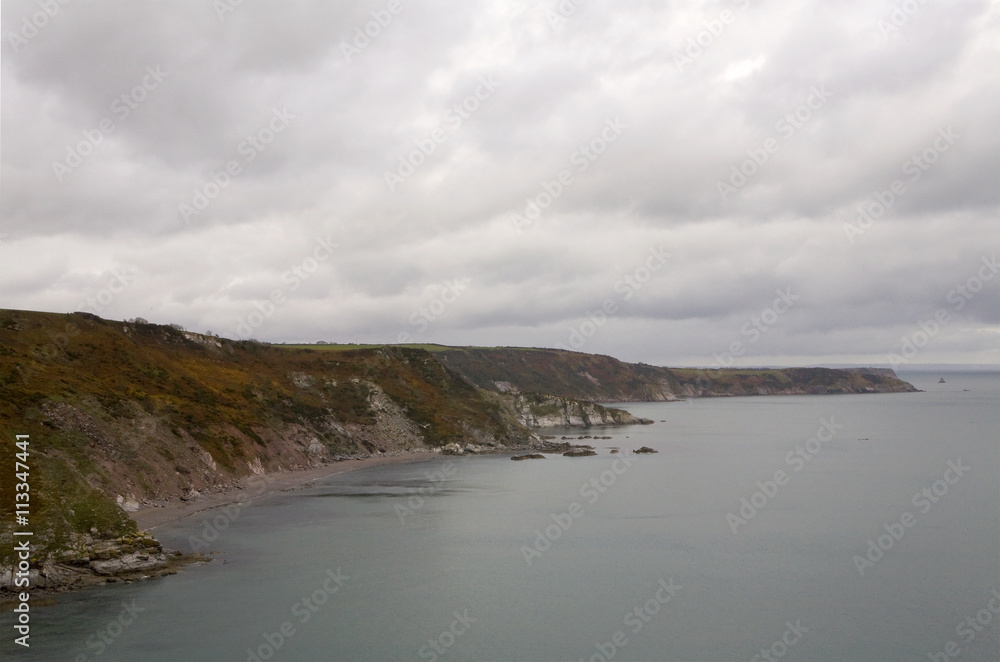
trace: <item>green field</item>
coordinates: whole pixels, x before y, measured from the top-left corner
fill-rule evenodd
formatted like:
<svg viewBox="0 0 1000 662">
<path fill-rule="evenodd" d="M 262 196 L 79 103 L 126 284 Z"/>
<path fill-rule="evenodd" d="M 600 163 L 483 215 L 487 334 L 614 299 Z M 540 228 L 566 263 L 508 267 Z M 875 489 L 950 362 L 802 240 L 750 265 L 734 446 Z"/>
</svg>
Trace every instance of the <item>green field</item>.
<svg viewBox="0 0 1000 662">
<path fill-rule="evenodd" d="M 274 347 L 283 348 L 328 351 L 344 351 L 386 348 L 401 348 L 422 350 L 433 353 L 451 352 L 471 350 L 486 350 L 513 349 L 526 352 L 545 351 L 536 348 L 502 347 L 470 346 L 447 346 L 433 343 L 421 344 L 414 343 L 404 344 L 363 344 L 349 343 L 345 344 L 335 343 L 327 343 L 323 344 L 273 344 Z"/>
</svg>

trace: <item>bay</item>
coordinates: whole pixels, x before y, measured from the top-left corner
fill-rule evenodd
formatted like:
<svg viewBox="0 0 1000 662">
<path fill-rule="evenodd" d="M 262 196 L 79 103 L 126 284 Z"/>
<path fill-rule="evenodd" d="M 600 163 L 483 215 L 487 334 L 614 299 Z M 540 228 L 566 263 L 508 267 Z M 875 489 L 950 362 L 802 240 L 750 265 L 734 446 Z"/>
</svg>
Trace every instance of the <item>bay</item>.
<svg viewBox="0 0 1000 662">
<path fill-rule="evenodd" d="M 363 660 L 750 660 L 765 648 L 788 659 L 828 662 L 926 660 L 953 640 L 963 660 L 1000 660 L 1000 615 L 988 612 L 992 589 L 1000 592 L 1000 374 L 939 373 L 902 374 L 925 392 L 908 394 L 723 398 L 621 406 L 656 423 L 597 431 L 614 439 L 574 441 L 595 445 L 598 456 L 512 462 L 505 456 L 440 458 L 331 476 L 309 488 L 267 496 L 247 506 L 206 512 L 155 530 L 166 546 L 188 550 L 210 536 L 213 561 L 160 580 L 109 586 L 58 596 L 56 604 L 33 611 L 32 647 L 16 657 L 25 660 Z M 645 444 L 659 453 L 639 456 L 631 452 Z M 553 434 L 578 437 L 581 431 L 558 430 Z"/>
</svg>

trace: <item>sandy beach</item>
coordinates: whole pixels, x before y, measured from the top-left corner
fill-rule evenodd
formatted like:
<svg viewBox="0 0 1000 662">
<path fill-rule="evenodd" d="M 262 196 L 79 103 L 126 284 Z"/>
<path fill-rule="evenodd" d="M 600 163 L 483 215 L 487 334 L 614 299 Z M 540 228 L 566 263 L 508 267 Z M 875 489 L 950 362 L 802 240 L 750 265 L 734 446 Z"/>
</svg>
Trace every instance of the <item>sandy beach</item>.
<svg viewBox="0 0 1000 662">
<path fill-rule="evenodd" d="M 402 454 L 343 461 L 312 468 L 243 478 L 240 482 L 240 487 L 203 495 L 186 501 L 176 498 L 154 507 L 143 508 L 130 515 L 141 530 L 153 530 L 160 525 L 179 520 L 202 511 L 234 503 L 244 503 L 270 493 L 305 487 L 313 482 L 336 474 L 389 464 L 426 461 L 440 457 L 439 453 L 431 451 L 416 451 Z"/>
</svg>

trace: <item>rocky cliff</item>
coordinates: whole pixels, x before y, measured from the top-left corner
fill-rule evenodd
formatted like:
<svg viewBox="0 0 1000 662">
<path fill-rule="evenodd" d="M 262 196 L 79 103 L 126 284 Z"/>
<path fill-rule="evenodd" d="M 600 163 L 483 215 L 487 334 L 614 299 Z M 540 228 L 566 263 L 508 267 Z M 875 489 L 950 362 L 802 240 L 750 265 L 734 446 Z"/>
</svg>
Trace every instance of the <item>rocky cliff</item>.
<svg viewBox="0 0 1000 662">
<path fill-rule="evenodd" d="M 148 534 L 143 532 L 111 539 L 100 539 L 88 534 L 72 533 L 64 545 L 58 550 L 48 550 L 37 555 L 26 574 L 31 587 L 45 589 L 81 588 L 98 583 L 120 580 L 130 581 L 136 578 L 176 573 L 174 568 L 182 562 L 175 554 L 167 554 L 158 541 Z M 0 566 L 0 591 L 15 589 L 15 569 L 12 565 Z"/>
<path fill-rule="evenodd" d="M 622 362 L 611 357 L 548 349 L 502 348 L 461 348 L 439 347 L 434 352 L 435 357 L 470 383 L 491 391 L 544 393 L 571 399 L 598 402 L 670 401 L 683 397 L 716 397 L 723 396 L 907 392 L 916 390 L 912 385 L 898 378 L 892 370 L 883 368 L 832 369 L 822 368 L 750 369 L 680 369 Z"/>
<path fill-rule="evenodd" d="M 559 427 L 583 427 L 644 424 L 651 424 L 652 420 L 636 417 L 624 410 L 605 407 L 597 404 L 555 396 L 532 393 L 527 394 L 513 393 L 508 395 L 518 420 L 529 427 L 536 428 Z"/>
</svg>

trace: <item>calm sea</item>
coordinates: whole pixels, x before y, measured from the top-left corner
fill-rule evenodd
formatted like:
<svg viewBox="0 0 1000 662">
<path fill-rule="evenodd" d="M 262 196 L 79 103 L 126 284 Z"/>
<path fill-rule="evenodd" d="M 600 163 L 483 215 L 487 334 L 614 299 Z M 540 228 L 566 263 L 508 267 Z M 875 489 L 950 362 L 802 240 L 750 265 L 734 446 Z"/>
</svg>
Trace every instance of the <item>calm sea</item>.
<svg viewBox="0 0 1000 662">
<path fill-rule="evenodd" d="M 903 375 L 926 392 L 912 394 L 737 398 L 625 405 L 656 424 L 601 431 L 614 439 L 593 441 L 599 456 L 514 462 L 505 457 L 447 458 L 341 474 L 307 489 L 264 497 L 247 507 L 206 512 L 156 531 L 167 546 L 186 549 L 205 540 L 215 560 L 168 578 L 61 595 L 57 605 L 35 609 L 30 650 L 13 651 L 9 612 L 3 615 L 4 660 L 133 661 L 362 660 L 577 660 L 750 661 L 773 659 L 849 662 L 1000 660 L 1000 610 L 1000 526 L 1000 374 L 930 374 Z M 632 454 L 644 444 L 658 454 Z"/>
</svg>

